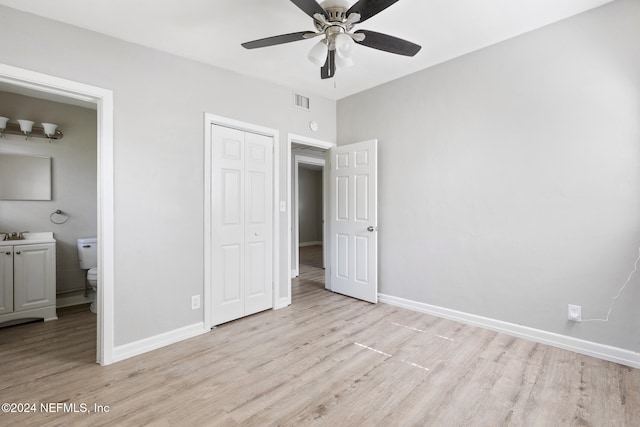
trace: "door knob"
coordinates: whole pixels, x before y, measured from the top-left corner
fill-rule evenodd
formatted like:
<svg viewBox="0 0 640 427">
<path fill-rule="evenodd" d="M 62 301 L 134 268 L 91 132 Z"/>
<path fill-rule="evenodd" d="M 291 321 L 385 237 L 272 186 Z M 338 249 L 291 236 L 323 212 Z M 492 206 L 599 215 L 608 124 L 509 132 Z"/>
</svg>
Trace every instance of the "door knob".
<svg viewBox="0 0 640 427">
<path fill-rule="evenodd" d="M 375 228 L 372 226 L 368 226 L 370 227 L 367 227 L 367 229 L 370 233 L 371 232 L 375 231 Z"/>
<path fill-rule="evenodd" d="M 19 251 L 16 252 L 17 256 L 18 255 L 22 253 Z"/>
<path fill-rule="evenodd" d="M 5 252 L 6 255 L 11 255 L 11 252 Z"/>
</svg>

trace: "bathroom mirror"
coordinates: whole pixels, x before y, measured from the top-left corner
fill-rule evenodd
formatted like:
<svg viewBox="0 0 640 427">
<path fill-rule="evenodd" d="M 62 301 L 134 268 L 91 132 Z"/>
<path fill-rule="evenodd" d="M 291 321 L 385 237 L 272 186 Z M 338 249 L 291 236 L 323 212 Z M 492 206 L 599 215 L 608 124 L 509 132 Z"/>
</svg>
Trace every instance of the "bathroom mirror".
<svg viewBox="0 0 640 427">
<path fill-rule="evenodd" d="M 8 154 L 0 154 L 0 200 L 51 200 L 51 157 L 42 157 Z"/>
</svg>

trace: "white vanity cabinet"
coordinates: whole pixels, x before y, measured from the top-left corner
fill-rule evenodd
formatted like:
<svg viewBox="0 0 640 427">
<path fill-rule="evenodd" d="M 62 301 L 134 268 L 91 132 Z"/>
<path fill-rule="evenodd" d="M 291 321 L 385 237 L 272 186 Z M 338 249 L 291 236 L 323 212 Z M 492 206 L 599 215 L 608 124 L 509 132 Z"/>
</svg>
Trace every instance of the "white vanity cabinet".
<svg viewBox="0 0 640 427">
<path fill-rule="evenodd" d="M 56 310 L 56 248 L 52 233 L 30 233 L 25 240 L 7 241 L 0 242 L 0 323 L 13 320 L 40 318 L 47 320 L 57 319 Z"/>
</svg>

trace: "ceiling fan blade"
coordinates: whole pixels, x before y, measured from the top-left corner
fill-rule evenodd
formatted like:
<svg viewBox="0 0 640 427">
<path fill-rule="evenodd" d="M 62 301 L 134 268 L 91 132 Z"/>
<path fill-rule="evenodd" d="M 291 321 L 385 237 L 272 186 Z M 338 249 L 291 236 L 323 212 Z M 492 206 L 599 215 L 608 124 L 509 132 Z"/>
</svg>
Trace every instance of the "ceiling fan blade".
<svg viewBox="0 0 640 427">
<path fill-rule="evenodd" d="M 324 9 L 314 0 L 291 0 L 293 3 L 308 15 L 313 18 L 316 13 L 323 15 L 327 18 L 329 17 Z"/>
<path fill-rule="evenodd" d="M 336 67 L 335 60 L 335 50 L 330 50 L 328 53 L 327 60 L 321 69 L 321 78 L 326 79 L 333 78 L 335 74 Z"/>
<path fill-rule="evenodd" d="M 361 17 L 359 22 L 361 23 L 377 14 L 395 3 L 400 0 L 360 0 L 352 6 L 346 13 L 348 17 L 351 13 L 359 13 Z"/>
<path fill-rule="evenodd" d="M 304 35 L 309 33 L 314 34 L 314 33 L 307 31 L 298 32 L 269 37 L 243 43 L 241 45 L 247 49 L 261 48 L 280 44 L 292 42 L 305 39 Z"/>
<path fill-rule="evenodd" d="M 407 56 L 415 56 L 420 51 L 421 46 L 405 40 L 388 35 L 367 30 L 359 30 L 354 33 L 357 34 L 364 34 L 365 36 L 364 40 L 360 41 L 355 40 L 359 44 L 372 48 L 396 54 Z"/>
</svg>

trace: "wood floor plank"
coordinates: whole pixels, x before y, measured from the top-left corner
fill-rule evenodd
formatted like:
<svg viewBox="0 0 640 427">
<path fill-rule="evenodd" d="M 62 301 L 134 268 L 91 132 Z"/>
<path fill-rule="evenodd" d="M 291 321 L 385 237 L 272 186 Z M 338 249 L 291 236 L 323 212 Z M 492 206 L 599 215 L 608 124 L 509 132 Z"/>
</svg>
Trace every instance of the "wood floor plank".
<svg viewBox="0 0 640 427">
<path fill-rule="evenodd" d="M 102 368 L 95 364 L 95 316 L 86 309 L 61 310 L 57 321 L 0 328 L 0 402 L 54 402 L 109 405 L 109 413 L 0 413 L 0 425 L 35 426 L 172 426 L 195 425 L 228 426 L 357 426 L 361 425 L 400 426 L 640 426 L 640 370 L 634 369 L 490 331 L 383 304 L 370 304 L 325 291 L 320 247 L 301 248 L 301 275 L 293 283 L 293 305 L 280 310 L 264 312 L 222 325 L 206 334 Z"/>
</svg>

